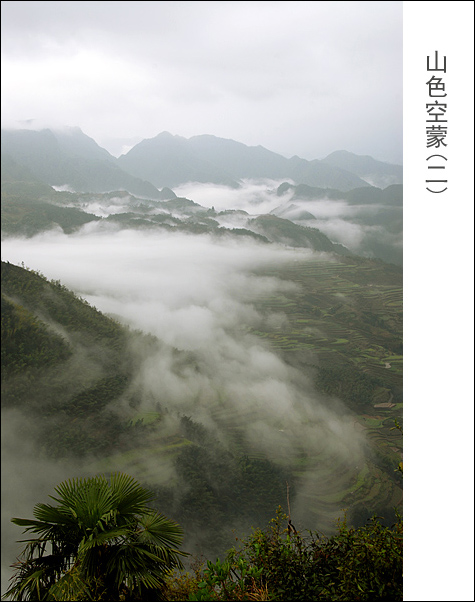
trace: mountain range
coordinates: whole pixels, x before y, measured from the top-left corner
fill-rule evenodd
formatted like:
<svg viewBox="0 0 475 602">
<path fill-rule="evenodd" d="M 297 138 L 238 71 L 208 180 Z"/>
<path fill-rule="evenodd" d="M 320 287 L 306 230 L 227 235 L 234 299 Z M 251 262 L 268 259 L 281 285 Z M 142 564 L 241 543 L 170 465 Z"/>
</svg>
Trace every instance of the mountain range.
<svg viewBox="0 0 475 602">
<path fill-rule="evenodd" d="M 189 351 L 173 347 L 156 336 L 129 328 L 90 305 L 57 280 L 49 280 L 39 272 L 1 261 L 2 321 L 2 418 L 17 438 L 5 466 L 25 467 L 22 476 L 33 481 L 31 467 L 21 463 L 34 451 L 32 463 L 55 471 L 73 461 L 76 471 L 139 471 L 142 479 L 153 488 L 161 513 L 175 517 L 185 529 L 188 544 L 215 558 L 235 543 L 236 530 L 264 525 L 285 496 L 302 521 L 330 529 L 339 507 L 347 508 L 352 524 L 364 524 L 372 511 L 389 518 L 402 493 L 400 479 L 393 467 L 399 460 L 400 443 L 392 428 L 402 406 L 401 272 L 379 261 L 340 257 L 330 261 L 304 259 L 266 268 L 263 277 L 291 282 L 278 296 L 266 289 L 255 309 L 287 316 L 277 324 L 271 320 L 244 325 L 254 344 L 269 347 L 284 366 L 297 366 L 305 380 L 314 379 L 311 401 L 325 409 L 323 414 L 305 405 L 300 429 L 288 428 L 295 425 L 300 406 L 297 401 L 290 412 L 281 418 L 272 408 L 244 403 L 237 387 L 226 388 L 217 365 L 203 361 L 211 349 Z M 320 445 L 318 432 L 326 442 L 326 413 L 343 426 L 357 420 L 370 429 L 370 447 L 360 450 L 350 462 L 330 445 Z M 186 385 L 177 393 L 173 382 L 192 383 L 210 382 L 219 395 L 210 395 L 211 387 L 199 397 Z M 268 459 L 261 447 L 285 436 L 286 445 L 280 458 Z M 244 436 L 251 423 L 268 424 L 265 442 Z M 150 388 L 146 368 L 153 361 L 154 370 L 173 376 Z M 249 365 L 241 354 L 232 366 Z M 336 402 L 335 395 L 350 405 L 347 411 Z M 237 345 L 244 328 L 240 323 L 234 339 Z M 16 511 L 9 498 L 4 515 Z M 249 367 L 246 374 L 253 385 L 255 376 Z M 381 368 L 390 357 L 392 370 Z M 287 453 L 290 441 L 298 453 Z M 283 379 L 293 392 L 295 383 Z M 298 510 L 300 491 L 305 499 Z"/>
<path fill-rule="evenodd" d="M 149 181 L 158 187 L 165 186 L 174 187 L 185 181 L 208 182 L 238 187 L 239 180 L 257 178 L 280 179 L 289 179 L 301 184 L 346 190 L 368 186 L 367 182 L 354 173 L 341 166 L 337 166 L 318 160 L 308 161 L 295 156 L 289 159 L 268 150 L 261 146 L 251 147 L 235 141 L 208 135 L 196 136 L 188 139 L 165 132 L 153 138 L 142 141 L 118 159 L 118 164 L 130 173 Z"/>
<path fill-rule="evenodd" d="M 361 156 L 343 150 L 332 152 L 322 162 L 328 165 L 349 171 L 374 186 L 381 188 L 396 184 L 402 184 L 403 180 L 403 167 L 399 165 L 384 163 L 369 156 Z"/>
<path fill-rule="evenodd" d="M 58 227 L 68 234 L 89 222 L 102 220 L 121 228 L 156 228 L 217 236 L 247 236 L 261 241 L 346 255 L 356 254 L 402 265 L 402 168 L 343 151 L 334 153 L 321 161 L 308 161 L 295 157 L 287 159 L 260 146 L 250 147 L 238 142 L 206 135 L 186 139 L 166 132 L 138 144 L 125 155 L 115 158 L 77 127 L 59 131 L 3 130 L 1 139 L 2 207 L 2 234 L 34 236 L 44 230 Z M 226 186 L 228 190 L 246 194 L 250 183 L 259 182 L 263 193 L 252 198 L 244 211 L 230 200 L 224 211 L 216 211 L 186 198 L 178 198 L 172 188 L 190 182 Z M 369 184 L 359 176 L 394 182 L 383 189 Z M 274 207 L 268 208 L 262 199 L 270 200 Z M 191 194 L 197 189 L 191 185 Z"/>
<path fill-rule="evenodd" d="M 402 184 L 402 167 L 384 163 L 368 157 L 361 157 L 343 151 L 329 155 L 326 159 L 309 161 L 295 156 L 288 159 L 261 146 L 250 147 L 238 142 L 209 135 L 200 135 L 188 139 L 165 132 L 137 144 L 126 154 L 116 158 L 76 127 L 60 130 L 2 130 L 1 152 L 28 170 L 41 181 L 52 186 L 67 186 L 78 192 L 104 192 L 123 189 L 143 198 L 162 199 L 161 188 L 172 188 L 187 182 L 204 182 L 238 187 L 242 180 L 256 178 L 288 180 L 313 187 L 330 188 L 346 191 L 371 185 L 364 177 L 385 179 L 391 184 Z"/>
<path fill-rule="evenodd" d="M 294 519 L 320 530 L 330 528 L 342 508 L 348 508 L 350 524 L 359 525 L 375 514 L 389 518 L 402 499 L 401 478 L 395 468 L 400 460 L 401 443 L 393 425 L 402 413 L 402 188 L 395 167 L 345 153 L 336 154 L 340 165 L 280 156 L 267 150 L 209 136 L 186 139 L 165 133 L 137 145 L 121 158 L 114 157 L 77 128 L 62 131 L 2 131 L 2 234 L 5 256 L 33 245 L 33 262 L 53 240 L 52 257 L 59 257 L 66 274 L 85 274 L 75 293 L 53 277 L 2 260 L 2 409 L 9 441 L 6 482 L 27 482 L 19 497 L 24 501 L 45 477 L 71 462 L 89 472 L 134 471 L 154 490 L 160 511 L 183 524 L 190 548 L 215 558 L 234 545 L 236 534 L 267 522 L 274 509 L 286 501 Z M 214 197 L 198 197 L 200 187 L 188 186 L 190 198 L 181 197 L 171 189 L 190 180 L 229 186 Z M 362 177 L 394 178 L 384 189 L 370 185 Z M 17 499 L 4 508 L 4 518 L 19 512 Z M 78 292 L 106 308 L 106 315 L 78 296 Z M 265 179 L 256 195 L 247 179 Z M 77 262 L 68 252 L 78 248 Z"/>
<path fill-rule="evenodd" d="M 47 129 L 39 131 L 25 130 L 1 130 L 1 153 L 17 165 L 16 172 L 21 167 L 26 168 L 34 177 L 51 186 L 66 186 L 76 191 L 105 192 L 112 190 L 125 189 L 135 194 L 148 198 L 162 198 L 159 192 L 150 182 L 145 182 L 121 169 L 117 164 L 116 159 L 78 128 L 71 128 L 67 130 L 54 131 Z"/>
</svg>

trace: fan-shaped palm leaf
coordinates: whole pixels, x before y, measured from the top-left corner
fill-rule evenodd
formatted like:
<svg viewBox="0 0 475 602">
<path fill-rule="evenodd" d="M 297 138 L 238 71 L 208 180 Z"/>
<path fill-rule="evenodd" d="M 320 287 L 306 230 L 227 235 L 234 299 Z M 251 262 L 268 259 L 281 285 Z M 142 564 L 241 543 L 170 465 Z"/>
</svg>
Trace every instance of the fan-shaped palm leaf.
<svg viewBox="0 0 475 602">
<path fill-rule="evenodd" d="M 121 591 L 140 596 L 144 589 L 160 592 L 166 573 L 176 568 L 183 568 L 181 557 L 186 555 L 178 549 L 183 539 L 183 532 L 180 526 L 149 507 L 154 495 L 128 475 L 116 473 L 108 480 L 102 475 L 90 478 L 74 478 L 60 484 L 56 489 L 56 497 L 50 496 L 58 505 L 38 503 L 33 509 L 34 519 L 13 518 L 14 523 L 39 536 L 35 539 L 25 540 L 26 546 L 18 564 L 13 584 L 5 595 L 16 599 L 34 600 L 45 599 L 56 600 L 117 599 Z M 46 553 L 47 543 L 50 553 Z"/>
</svg>

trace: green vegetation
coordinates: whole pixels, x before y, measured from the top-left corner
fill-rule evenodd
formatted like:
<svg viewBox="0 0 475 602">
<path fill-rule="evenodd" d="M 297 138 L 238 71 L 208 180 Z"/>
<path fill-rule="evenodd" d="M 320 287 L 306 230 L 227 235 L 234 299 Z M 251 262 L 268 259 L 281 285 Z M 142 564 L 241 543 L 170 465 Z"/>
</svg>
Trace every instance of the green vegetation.
<svg viewBox="0 0 475 602">
<path fill-rule="evenodd" d="M 318 383 L 319 389 L 328 394 L 337 396 L 350 402 L 354 406 L 367 406 L 369 400 L 373 400 L 378 388 L 384 387 L 384 383 L 383 379 L 368 374 L 349 364 L 332 368 L 332 366 L 318 369 Z"/>
<path fill-rule="evenodd" d="M 107 478 L 101 475 L 85 479 L 70 479 L 56 487 L 55 505 L 38 503 L 33 510 L 35 520 L 12 518 L 13 522 L 37 536 L 26 540 L 26 545 L 14 569 L 12 584 L 3 598 L 15 600 L 191 600 L 333 600 L 338 601 L 402 600 L 402 568 L 403 524 L 398 513 L 392 526 L 383 526 L 376 515 L 358 529 L 347 526 L 346 518 L 338 521 L 336 533 L 329 537 L 319 532 L 298 532 L 279 505 L 275 517 L 265 529 L 258 529 L 227 551 L 224 561 L 195 558 L 191 565 L 193 572 L 185 571 L 182 560 L 188 554 L 179 549 L 183 535 L 182 527 L 151 507 L 153 493 L 126 474 L 116 473 Z"/>
<path fill-rule="evenodd" d="M 244 541 L 241 550 L 231 549 L 223 563 L 218 558 L 215 563 L 207 561 L 206 567 L 201 573 L 197 571 L 184 582 L 177 579 L 170 584 L 169 600 L 186 599 L 173 596 L 174 592 L 188 593 L 188 600 L 337 600 L 341 601 L 392 600 L 402 600 L 402 521 L 398 516 L 394 526 L 384 528 L 375 516 L 365 526 L 355 529 L 347 526 L 346 520 L 339 521 L 337 533 L 330 537 L 309 531 L 305 534 L 295 531 L 282 510 L 278 509 L 276 517 L 265 530 L 257 530 Z"/>
<path fill-rule="evenodd" d="M 331 477 L 339 483 L 337 488 L 323 497 L 316 488 L 310 502 L 317 515 L 322 516 L 321 501 L 330 500 L 349 510 L 348 514 L 353 526 L 361 525 L 375 512 L 388 518 L 393 507 L 402 502 L 401 478 L 394 470 L 402 458 L 402 435 L 391 430 L 395 419 L 401 419 L 403 394 L 402 369 L 402 270 L 394 266 L 357 257 L 339 257 L 330 261 L 313 258 L 299 260 L 277 268 L 268 268 L 258 274 L 282 279 L 292 285 L 278 296 L 261 297 L 254 304 L 265 316 L 281 316 L 278 320 L 267 320 L 267 329 L 248 329 L 255 335 L 265 339 L 287 364 L 295 365 L 313 381 L 317 391 L 329 397 L 328 405 L 332 408 L 334 398 L 341 399 L 354 414 L 356 424 L 365 434 L 370 446 L 367 458 L 364 488 L 352 487 L 359 474 L 351 475 L 334 465 Z M 324 481 L 328 477 L 317 468 L 318 480 Z M 365 470 L 361 465 L 357 471 Z"/>
<path fill-rule="evenodd" d="M 188 416 L 181 416 L 178 429 L 174 432 L 161 418 L 170 413 L 161 402 L 160 394 L 149 397 L 132 384 L 141 361 L 129 351 L 129 341 L 139 342 L 145 353 L 159 353 L 162 344 L 152 337 L 130 332 L 77 297 L 59 282 L 50 282 L 42 275 L 8 263 L 2 263 L 2 297 L 5 309 L 2 313 L 2 402 L 4 408 L 15 407 L 25 411 L 36 423 L 30 433 L 38 453 L 54 460 L 81 459 L 100 470 L 133 470 L 154 490 L 162 508 L 171 516 L 177 517 L 186 528 L 188 539 L 197 538 L 203 551 L 225 550 L 233 543 L 229 524 L 240 525 L 243 530 L 251 524 L 264 525 L 269 515 L 282 500 L 282 484 L 293 477 L 288 469 L 282 469 L 264 458 L 248 458 L 242 449 L 226 450 L 206 428 Z M 164 485 L 157 477 L 163 465 L 170 462 L 176 475 L 175 480 Z M 192 356 L 174 351 L 187 365 L 191 365 Z M 134 408 L 145 403 L 156 409 L 149 412 L 138 411 Z M 213 517 L 212 528 L 203 531 L 209 516 Z M 122 412 L 113 409 L 121 404 Z"/>
<path fill-rule="evenodd" d="M 280 467 L 266 459 L 254 458 L 227 451 L 204 427 L 185 416 L 181 421 L 181 431 L 192 444 L 178 449 L 174 462 L 178 482 L 187 484 L 187 488 L 156 487 L 157 504 L 169 515 L 176 517 L 184 527 L 186 534 L 185 542 L 199 539 L 201 552 L 208 555 L 219 549 L 223 551 L 232 544 L 231 524 L 241 531 L 246 531 L 251 524 L 264 526 L 269 516 L 282 499 L 286 481 L 294 482 L 289 470 Z"/>
<path fill-rule="evenodd" d="M 1 370 L 2 380 L 30 368 L 45 368 L 58 362 L 65 361 L 71 354 L 70 348 L 62 337 L 50 331 L 28 311 L 23 307 L 8 300 L 2 294 L 1 301 Z"/>
<path fill-rule="evenodd" d="M 279 296 L 261 297 L 254 306 L 270 319 L 251 333 L 267 341 L 289 365 L 298 367 L 314 384 L 316 397 L 323 403 L 322 394 L 331 410 L 335 397 L 349 405 L 356 428 L 364 430 L 369 444 L 365 458 L 351 466 L 325 449 L 318 453 L 309 453 L 303 440 L 292 457 L 269 460 L 241 436 L 253 414 L 219 401 L 210 411 L 217 430 L 211 431 L 192 416 L 176 416 L 159 391 L 145 393 L 134 383 L 142 361 L 136 352 L 140 347 L 144 356 L 158 354 L 165 346 L 151 336 L 130 332 L 73 294 L 60 283 L 11 264 L 2 264 L 2 342 L 2 406 L 24 409 L 36 424 L 32 434 L 39 454 L 58 460 L 68 458 L 83 459 L 93 471 L 130 471 L 155 492 L 160 509 L 184 526 L 186 544 L 193 542 L 194 550 L 208 555 L 225 552 L 233 543 L 232 529 L 242 536 L 252 527 L 263 528 L 269 516 L 285 497 L 285 482 L 292 483 L 292 492 L 305 490 L 306 523 L 328 531 L 337 511 L 347 507 L 350 524 L 357 528 L 376 512 L 388 522 L 395 506 L 402 502 L 401 476 L 394 468 L 401 460 L 401 434 L 392 430 L 395 418 L 400 419 L 402 403 L 402 352 L 401 271 L 393 266 L 367 260 L 340 257 L 333 262 L 304 259 L 280 268 L 267 268 L 264 274 L 291 282 Z M 192 354 L 166 348 L 180 364 L 198 370 Z M 273 315 L 286 318 L 273 321 Z"/>
<path fill-rule="evenodd" d="M 263 297 L 257 300 L 256 307 L 268 315 L 285 315 L 286 321 L 264 331 L 252 331 L 268 341 L 289 362 L 295 365 L 297 357 L 299 367 L 308 368 L 320 391 L 340 397 L 359 413 L 367 412 L 369 407 L 383 401 L 402 402 L 402 270 L 394 266 L 357 257 L 339 257 L 331 261 L 314 258 L 293 262 L 283 267 L 266 269 L 265 275 L 277 277 L 294 285 L 279 296 Z"/>
<path fill-rule="evenodd" d="M 299 248 L 309 248 L 319 251 L 330 252 L 343 255 L 353 255 L 350 251 L 343 246 L 338 244 L 332 243 L 329 238 L 316 228 L 310 228 L 294 224 L 292 221 L 269 214 L 263 215 L 249 221 L 249 226 L 253 229 L 257 229 L 258 233 L 264 236 L 271 241 L 280 243 Z"/>
<path fill-rule="evenodd" d="M 21 235 L 29 237 L 49 229 L 60 227 L 66 233 L 70 233 L 86 223 L 99 220 L 100 218 L 75 208 L 60 207 L 48 202 L 37 200 L 31 200 L 10 195 L 5 197 L 2 191 L 1 217 L 3 233 L 11 235 Z"/>
<path fill-rule="evenodd" d="M 187 555 L 178 549 L 182 541 L 183 532 L 180 526 L 148 506 L 154 495 L 128 475 L 117 473 L 107 479 L 102 475 L 84 479 L 71 479 L 62 483 L 55 489 L 57 497 L 50 496 L 57 505 L 38 503 L 33 510 L 35 520 L 15 518 L 11 521 L 37 536 L 28 540 L 16 567 L 12 585 L 4 597 L 19 600 L 164 600 L 163 592 L 167 575 L 174 569 L 183 567 L 181 558 Z"/>
<path fill-rule="evenodd" d="M 31 271 L 2 261 L 1 268 L 1 278 L 2 294 L 8 297 L 21 299 L 22 304 L 27 310 L 42 314 L 45 320 L 49 320 L 72 333 L 85 338 L 90 342 L 105 343 L 109 348 L 122 351 L 125 343 L 125 329 L 120 325 L 104 315 L 85 301 L 77 296 L 58 281 L 50 281 L 44 276 L 38 272 Z"/>
<path fill-rule="evenodd" d="M 37 449 L 51 458 L 82 457 L 96 453 L 109 453 L 120 445 L 127 432 L 127 424 L 107 406 L 123 395 L 127 389 L 133 369 L 133 364 L 128 351 L 128 343 L 131 333 L 75 295 L 60 283 L 49 281 L 42 275 L 2 261 L 1 277 L 2 285 L 2 408 L 16 407 L 35 419 Z"/>
</svg>

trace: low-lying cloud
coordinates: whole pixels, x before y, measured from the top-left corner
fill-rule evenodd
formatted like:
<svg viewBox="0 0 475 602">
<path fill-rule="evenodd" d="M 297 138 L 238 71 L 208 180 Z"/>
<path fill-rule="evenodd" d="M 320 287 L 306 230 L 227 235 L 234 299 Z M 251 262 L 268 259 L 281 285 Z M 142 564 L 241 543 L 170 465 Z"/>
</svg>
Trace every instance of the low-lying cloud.
<svg viewBox="0 0 475 602">
<path fill-rule="evenodd" d="M 287 424 L 302 421 L 302 415 L 318 411 L 318 403 L 303 375 L 289 366 L 260 339 L 249 333 L 249 329 L 267 325 L 285 323 L 285 317 L 277 313 L 264 314 L 256 309 L 255 303 L 259 298 L 288 293 L 297 285 L 272 277 L 258 276 L 252 271 L 310 257 L 310 252 L 305 250 L 292 251 L 278 246 L 222 239 L 217 241 L 207 236 L 193 236 L 185 234 L 127 230 L 110 232 L 90 223 L 80 233 L 73 235 L 49 233 L 27 239 L 6 239 L 3 248 L 3 258 L 17 264 L 21 262 L 53 279 L 58 279 L 104 313 L 115 316 L 132 327 L 154 335 L 172 347 L 196 354 L 201 372 L 174 372 L 171 359 L 164 351 L 143 361 L 141 376 L 145 389 L 155 390 L 159 386 L 163 397 L 189 411 L 198 405 L 203 412 L 212 412 L 214 401 L 219 395 L 231 405 L 238 404 L 245 412 L 249 408 L 277 428 L 284 416 Z"/>
<path fill-rule="evenodd" d="M 270 212 L 279 206 L 292 196 L 291 192 L 279 197 L 274 193 L 283 180 L 261 179 L 244 179 L 238 189 L 225 186 L 206 183 L 189 182 L 174 188 L 174 192 L 177 196 L 191 199 L 203 206 L 209 208 L 214 207 L 216 211 L 224 211 L 229 209 L 242 210 L 252 215 L 258 215 Z"/>
<path fill-rule="evenodd" d="M 230 213 L 215 217 L 221 226 L 229 228 L 253 228 L 249 223 L 250 218 L 269 213 L 291 221 L 301 226 L 318 229 L 333 242 L 341 244 L 356 254 L 369 257 L 374 257 L 402 265 L 402 208 L 373 204 L 353 204 L 344 199 L 311 199 L 293 198 L 293 188 L 282 194 L 275 194 L 282 180 L 262 179 L 250 179 L 241 181 L 241 187 L 237 188 L 192 182 L 184 184 L 174 189 L 176 194 L 193 200 L 206 208 L 213 208 L 220 213 L 233 208 L 244 211 L 249 215 Z"/>
<path fill-rule="evenodd" d="M 152 334 L 165 343 L 160 350 L 136 349 L 139 366 L 133 386 L 143 393 L 143 403 L 136 411 L 152 410 L 146 399 L 157 399 L 169 412 L 188 415 L 212 430 L 225 446 L 231 444 L 232 434 L 237 428 L 244 442 L 256 452 L 274 461 L 288 462 L 301 453 L 313 459 L 321 454 L 345 465 L 353 464 L 363 454 L 364 440 L 356 431 L 352 421 L 337 400 L 331 405 L 316 393 L 310 380 L 298 369 L 289 365 L 263 340 L 252 334 L 252 329 L 285 326 L 286 317 L 279 312 L 262 312 L 255 303 L 260 299 L 296 291 L 296 284 L 275 277 L 260 275 L 265 269 L 316 256 L 311 252 L 255 242 L 155 230 L 138 231 L 112 229 L 99 222 L 88 224 L 75 234 L 67 235 L 53 231 L 30 238 L 6 238 L 2 246 L 2 259 L 40 271 L 48 278 L 58 280 L 103 312 L 134 328 Z M 8 496 L 16 496 L 31 485 L 30 501 L 36 494 L 29 470 L 23 471 L 25 460 L 15 458 L 9 447 L 7 454 L 10 471 L 20 470 L 20 482 L 8 482 Z M 304 497 L 295 502 L 295 519 L 306 517 L 307 509 Z M 174 349 L 193 355 L 193 364 L 182 363 Z M 174 470 L 167 459 L 160 474 L 168 475 Z"/>
</svg>

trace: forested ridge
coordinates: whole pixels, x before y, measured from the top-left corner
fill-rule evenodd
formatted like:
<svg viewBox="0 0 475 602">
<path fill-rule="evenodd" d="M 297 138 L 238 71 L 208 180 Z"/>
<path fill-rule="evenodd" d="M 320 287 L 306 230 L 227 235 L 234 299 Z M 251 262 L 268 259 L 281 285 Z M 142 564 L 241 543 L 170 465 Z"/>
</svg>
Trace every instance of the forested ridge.
<svg viewBox="0 0 475 602">
<path fill-rule="evenodd" d="M 189 554 L 181 549 L 184 534 L 181 526 L 152 507 L 153 493 L 124 473 L 113 473 L 108 479 L 103 475 L 65 481 L 55 488 L 54 504 L 36 503 L 34 510 L 35 520 L 17 517 L 11 519 L 15 524 L 36 535 L 28 540 L 16 564 L 9 589 L 1 599 L 26 600 L 149 600 L 339 600 L 343 601 L 402 600 L 402 519 L 398 513 L 392 527 L 383 527 L 375 515 L 363 528 L 349 528 L 345 517 L 338 521 L 336 533 L 329 537 L 317 531 L 297 531 L 288 515 L 278 505 L 275 518 L 263 529 L 257 529 L 229 549 L 223 560 L 194 557 L 188 571 L 182 562 Z"/>
<path fill-rule="evenodd" d="M 37 417 L 38 434 L 37 443 L 49 457 L 81 456 L 113 449 L 125 428 L 115 414 L 106 409 L 107 404 L 122 393 L 130 376 L 130 369 L 125 357 L 127 330 L 78 297 L 59 282 L 49 281 L 42 275 L 2 261 L 2 408 L 14 407 Z"/>
<path fill-rule="evenodd" d="M 391 508 L 390 497 L 378 504 L 365 500 L 364 492 L 374 491 L 375 481 L 357 480 L 363 496 L 349 514 L 350 524 L 340 523 L 333 534 L 301 533 L 294 538 L 286 528 L 283 511 L 267 526 L 276 509 L 287 503 L 290 512 L 306 461 L 305 455 L 296 463 L 273 462 L 247 449 L 237 434 L 233 444 L 224 445 L 216 431 L 172 407 L 158 389 L 153 395 L 142 390 L 135 380 L 144 356 L 154 353 L 171 353 L 183 369 L 200 370 L 194 354 L 171 348 L 152 336 L 131 330 L 97 310 L 58 281 L 50 281 L 40 273 L 2 261 L 2 408 L 18 410 L 24 417 L 24 434 L 32 439 L 39 455 L 54 462 L 70 458 L 93 470 L 109 471 L 116 460 L 132 468 L 138 459 L 147 461 L 150 469 L 142 476 L 153 497 L 152 507 L 181 525 L 184 532 L 183 548 L 195 558 L 187 574 L 169 574 L 165 596 L 172 600 L 279 599 L 330 599 L 341 600 L 400 599 L 402 566 L 402 523 Z M 391 382 L 351 366 L 343 354 L 332 369 L 327 361 L 316 371 L 319 390 L 335 394 L 366 411 L 368 400 L 382 395 Z M 400 475 L 394 458 L 376 445 L 367 460 L 380 480 L 385 473 L 400 487 Z M 169 481 L 154 482 L 152 465 L 173 467 Z M 291 358 L 300 343 L 296 339 L 292 347 L 281 350 Z M 385 513 L 381 520 L 367 522 L 377 510 Z M 385 478 L 386 495 L 394 495 Z M 368 573 L 368 561 L 377 567 Z M 150 411 L 142 411 L 144 400 Z M 298 311 L 307 311 L 305 302 Z M 348 569 L 341 571 L 343 561 Z"/>
<path fill-rule="evenodd" d="M 24 431 L 33 437 L 39 454 L 54 461 L 67 458 L 83 461 L 87 466 L 107 463 L 107 458 L 135 454 L 145 457 L 151 456 L 158 467 L 162 457 L 170 459 L 177 474 L 168 486 L 149 483 L 160 509 L 180 522 L 186 530 L 188 542 L 198 538 L 200 550 L 226 549 L 233 542 L 232 526 L 244 531 L 252 524 L 264 525 L 281 500 L 285 481 L 292 481 L 291 472 L 263 458 L 249 458 L 243 450 L 229 450 L 222 446 L 215 434 L 195 420 L 168 407 L 158 392 L 151 398 L 133 383 L 141 360 L 130 347 L 142 346 L 145 354 L 158 352 L 163 345 L 152 336 L 130 330 L 105 315 L 74 294 L 58 281 L 50 281 L 42 274 L 2 261 L 2 408 L 16 408 L 25 415 Z M 137 409 L 146 400 L 154 409 L 152 420 L 144 419 Z M 167 352 L 175 354 L 187 366 L 194 364 L 192 354 L 166 348 Z M 176 427 L 161 426 L 168 417 L 174 418 Z M 35 428 L 27 421 L 33 417 Z"/>
</svg>

